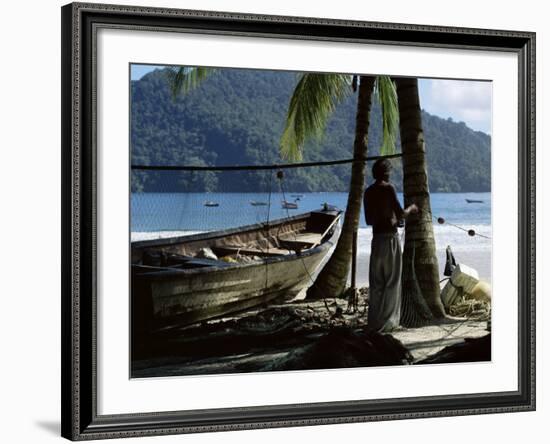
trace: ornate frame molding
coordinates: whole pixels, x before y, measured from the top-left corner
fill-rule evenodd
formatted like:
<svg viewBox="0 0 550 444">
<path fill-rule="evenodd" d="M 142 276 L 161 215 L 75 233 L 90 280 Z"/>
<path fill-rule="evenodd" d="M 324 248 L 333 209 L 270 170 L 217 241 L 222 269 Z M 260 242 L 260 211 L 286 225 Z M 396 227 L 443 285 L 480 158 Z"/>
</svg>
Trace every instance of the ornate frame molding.
<svg viewBox="0 0 550 444">
<path fill-rule="evenodd" d="M 535 410 L 535 33 L 525 32 L 295 17 L 77 3 L 62 7 L 62 350 L 62 436 L 72 440 L 112 438 L 277 427 L 525 411 Z M 95 363 L 96 339 L 96 248 L 95 79 L 95 40 L 98 27 L 180 32 L 199 32 L 233 35 L 404 45 L 515 52 L 519 62 L 519 228 L 518 239 L 520 247 L 519 268 L 519 378 L 517 391 L 453 396 L 434 396 L 385 400 L 332 402 L 309 404 L 98 416 Z"/>
</svg>

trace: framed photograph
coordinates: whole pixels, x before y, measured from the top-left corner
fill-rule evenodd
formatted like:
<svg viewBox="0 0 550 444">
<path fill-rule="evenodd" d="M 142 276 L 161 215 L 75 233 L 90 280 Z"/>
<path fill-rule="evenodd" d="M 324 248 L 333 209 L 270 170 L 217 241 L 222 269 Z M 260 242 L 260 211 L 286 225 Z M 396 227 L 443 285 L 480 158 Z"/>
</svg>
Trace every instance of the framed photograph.
<svg viewBox="0 0 550 444">
<path fill-rule="evenodd" d="M 535 410 L 535 34 L 526 32 L 106 5 L 73 3 L 62 7 L 62 436 L 78 440 Z"/>
</svg>

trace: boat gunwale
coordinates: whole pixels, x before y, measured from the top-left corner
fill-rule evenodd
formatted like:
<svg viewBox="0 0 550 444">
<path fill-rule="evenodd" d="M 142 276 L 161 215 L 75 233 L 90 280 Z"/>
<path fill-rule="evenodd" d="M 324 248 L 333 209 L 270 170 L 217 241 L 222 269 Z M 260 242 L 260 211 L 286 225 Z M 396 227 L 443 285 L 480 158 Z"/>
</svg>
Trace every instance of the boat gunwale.
<svg viewBox="0 0 550 444">
<path fill-rule="evenodd" d="M 199 241 L 218 238 L 238 233 L 257 231 L 266 227 L 266 223 L 259 222 L 254 224 L 247 225 L 216 231 L 208 231 L 200 233 L 155 239 L 140 240 L 131 242 L 131 248 L 138 248 L 171 245 L 178 243 L 183 243 Z M 311 217 L 312 213 L 321 213 L 322 211 L 311 211 L 288 217 L 273 220 L 268 223 L 270 227 L 279 225 L 289 221 L 293 222 Z M 326 214 L 334 213 L 335 218 L 341 216 L 342 211 L 327 211 Z"/>
<path fill-rule="evenodd" d="M 267 265 L 279 262 L 288 262 L 293 261 L 321 253 L 331 247 L 330 242 L 340 233 L 337 223 L 334 231 L 327 240 L 312 248 L 304 250 L 299 253 L 293 252 L 283 255 L 264 258 L 260 261 L 254 261 L 243 263 L 233 263 L 228 266 L 218 266 L 214 265 L 197 268 L 183 269 L 172 268 L 168 267 L 141 273 L 135 276 L 137 278 L 158 279 L 162 279 L 174 277 L 186 277 L 192 275 L 197 275 L 216 272 L 230 272 L 236 269 L 243 269 L 255 267 L 263 267 Z M 342 211 L 332 212 L 336 218 L 341 218 Z M 296 220 L 299 220 L 301 216 L 311 215 L 311 212 L 292 217 Z M 245 230 L 237 229 L 226 230 L 227 231 L 238 232 L 242 232 Z M 262 224 L 253 224 L 245 227 L 257 226 Z M 289 219 L 279 219 L 279 221 L 286 221 Z M 190 235 L 196 238 L 192 239 L 197 241 L 196 235 Z M 198 239 L 203 240 L 208 237 Z M 211 234 L 211 232 L 205 234 Z"/>
</svg>

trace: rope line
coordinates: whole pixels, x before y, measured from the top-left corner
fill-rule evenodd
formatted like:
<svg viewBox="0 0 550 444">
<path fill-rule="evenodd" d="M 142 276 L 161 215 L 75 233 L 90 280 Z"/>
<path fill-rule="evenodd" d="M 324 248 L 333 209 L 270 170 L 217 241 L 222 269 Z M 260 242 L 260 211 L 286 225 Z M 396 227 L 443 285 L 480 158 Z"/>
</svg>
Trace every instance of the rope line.
<svg viewBox="0 0 550 444">
<path fill-rule="evenodd" d="M 442 222 L 445 223 L 458 229 L 468 233 L 471 236 L 477 236 L 491 240 L 491 237 L 478 233 L 471 229 L 466 229 L 457 225 L 454 224 L 447 221 Z M 435 218 L 435 216 L 433 216 L 440 224 L 439 219 L 443 219 L 441 218 Z"/>
<path fill-rule="evenodd" d="M 266 226 L 266 237 L 267 241 L 266 243 L 267 253 L 269 253 L 269 231 L 270 213 L 271 209 L 272 187 L 272 178 L 273 174 L 269 172 L 269 185 L 268 202 Z M 265 288 L 268 289 L 268 261 L 266 257 L 265 262 Z"/>
<path fill-rule="evenodd" d="M 301 263 L 312 284 L 316 283 L 312 276 L 307 267 L 302 256 L 298 255 L 300 258 Z M 326 296 L 324 292 L 320 290 L 325 307 L 330 316 L 332 316 L 332 313 L 327 303 Z M 283 175 L 281 174 L 279 181 L 280 188 L 283 196 L 283 199 L 286 203 L 286 197 L 283 184 Z M 290 218 L 289 208 L 285 206 L 286 211 L 287 215 L 287 218 Z M 338 305 L 336 301 L 336 295 L 334 298 L 334 304 L 338 310 Z M 295 231 L 294 234 L 295 240 L 297 240 L 297 235 Z"/>
<path fill-rule="evenodd" d="M 463 231 L 467 233 L 470 237 L 476 236 L 491 240 L 492 238 L 489 236 L 479 233 L 472 229 L 467 229 L 447 221 L 447 220 L 442 217 L 435 217 L 431 212 L 430 214 L 434 221 L 441 225 L 446 224 Z"/>
<path fill-rule="evenodd" d="M 394 158 L 403 157 L 401 152 L 396 154 L 381 156 L 370 156 L 363 158 L 354 158 L 317 162 L 309 162 L 282 164 L 248 165 L 234 165 L 216 166 L 164 165 L 131 165 L 131 170 L 158 171 L 224 171 L 247 170 L 278 170 L 283 169 L 308 167 L 337 165 L 356 162 L 364 162 L 386 158 Z"/>
</svg>

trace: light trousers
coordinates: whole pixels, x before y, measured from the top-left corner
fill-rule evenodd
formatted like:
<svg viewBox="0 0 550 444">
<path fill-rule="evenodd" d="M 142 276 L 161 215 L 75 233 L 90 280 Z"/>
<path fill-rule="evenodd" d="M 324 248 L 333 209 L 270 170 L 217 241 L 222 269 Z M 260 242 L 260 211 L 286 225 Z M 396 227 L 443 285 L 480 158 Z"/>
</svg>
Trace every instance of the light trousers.
<svg viewBox="0 0 550 444">
<path fill-rule="evenodd" d="M 368 317 L 368 328 L 379 332 L 390 331 L 399 326 L 401 306 L 401 288 L 402 254 L 398 234 L 388 233 L 378 233 L 373 235 L 371 246 L 371 251 L 369 271 L 369 294 Z"/>
</svg>

